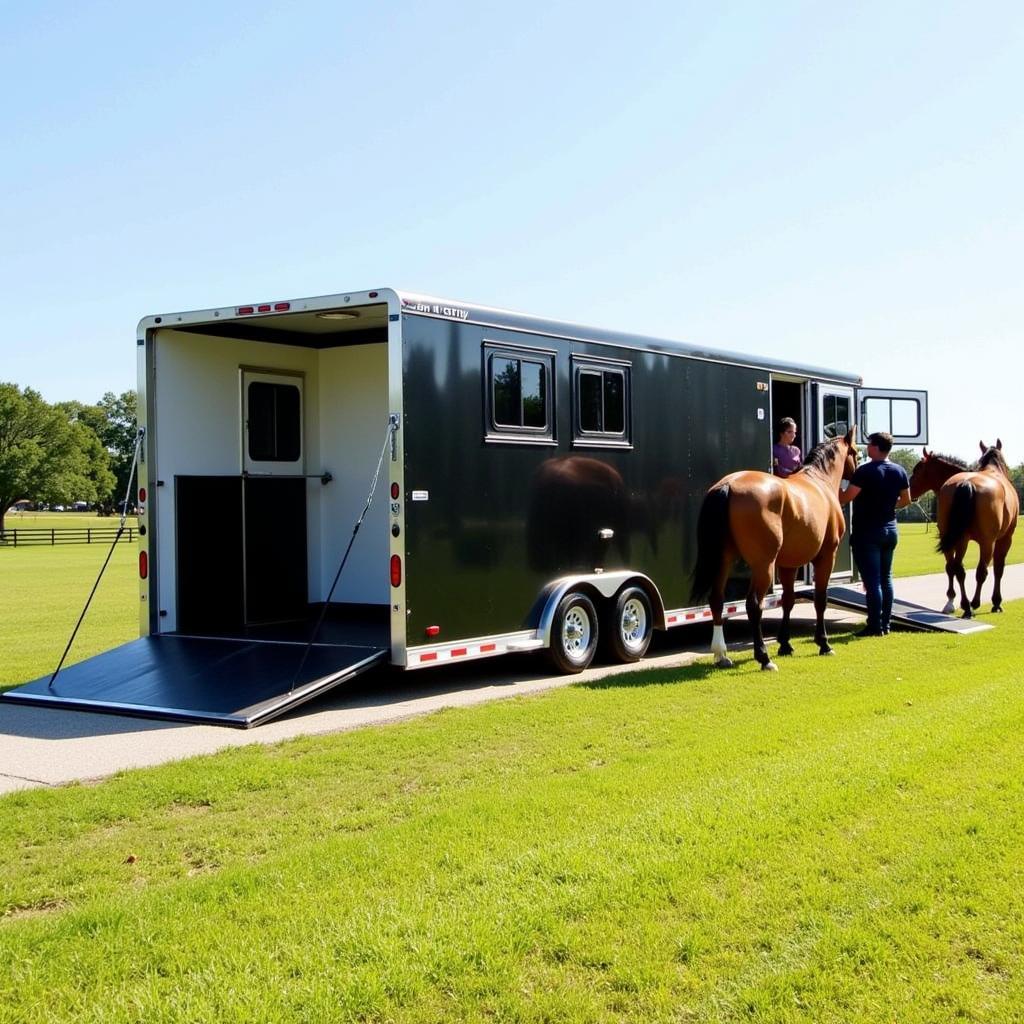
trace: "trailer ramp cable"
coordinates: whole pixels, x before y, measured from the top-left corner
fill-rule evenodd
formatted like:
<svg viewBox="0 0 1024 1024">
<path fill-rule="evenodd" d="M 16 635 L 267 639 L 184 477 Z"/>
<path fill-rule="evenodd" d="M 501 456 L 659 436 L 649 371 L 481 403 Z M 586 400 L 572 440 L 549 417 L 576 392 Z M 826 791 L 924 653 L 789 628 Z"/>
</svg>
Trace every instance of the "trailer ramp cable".
<svg viewBox="0 0 1024 1024">
<path fill-rule="evenodd" d="M 325 616 L 359 530 L 371 505 L 385 458 L 390 449 L 392 459 L 396 458 L 395 436 L 399 423 L 399 416 L 393 413 L 389 419 L 385 438 L 363 509 L 356 522 L 347 546 L 310 638 L 304 649 L 301 659 L 292 679 L 289 692 L 293 692 L 323 623 Z"/>
<path fill-rule="evenodd" d="M 108 565 L 114 551 L 124 531 L 128 507 L 140 454 L 141 445 L 145 435 L 145 428 L 141 427 L 137 432 L 134 454 L 124 501 L 122 505 L 121 516 L 119 526 L 113 542 L 90 593 L 61 658 L 48 683 L 48 689 L 52 690 L 54 681 L 61 670 L 91 603 L 103 575 Z"/>
</svg>

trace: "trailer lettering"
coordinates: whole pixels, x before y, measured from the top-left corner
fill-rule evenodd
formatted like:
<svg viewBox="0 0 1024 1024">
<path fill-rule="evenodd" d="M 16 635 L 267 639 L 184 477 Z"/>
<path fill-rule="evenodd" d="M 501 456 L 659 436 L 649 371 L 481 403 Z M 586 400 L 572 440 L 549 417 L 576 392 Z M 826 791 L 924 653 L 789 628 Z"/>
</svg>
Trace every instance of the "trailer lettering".
<svg viewBox="0 0 1024 1024">
<path fill-rule="evenodd" d="M 406 308 L 414 312 L 424 313 L 453 318 L 460 320 L 469 320 L 469 310 L 457 307 L 411 301 L 405 301 Z"/>
</svg>

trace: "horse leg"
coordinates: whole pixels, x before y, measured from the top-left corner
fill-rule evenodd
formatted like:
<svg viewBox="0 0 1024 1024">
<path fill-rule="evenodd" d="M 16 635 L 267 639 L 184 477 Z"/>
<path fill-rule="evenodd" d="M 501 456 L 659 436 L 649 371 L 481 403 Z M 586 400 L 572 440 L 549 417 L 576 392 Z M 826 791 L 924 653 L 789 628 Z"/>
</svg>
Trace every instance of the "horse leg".
<svg viewBox="0 0 1024 1024">
<path fill-rule="evenodd" d="M 1012 534 L 999 538 L 994 547 L 993 568 L 994 582 L 992 612 L 997 613 L 1002 613 L 1001 581 L 1003 574 L 1007 555 L 1012 542 Z"/>
<path fill-rule="evenodd" d="M 835 548 L 826 553 L 822 552 L 812 563 L 814 574 L 814 605 L 816 616 L 815 641 L 819 647 L 819 654 L 823 656 L 833 655 L 835 653 L 828 640 L 824 615 L 827 604 L 827 589 L 835 559 Z"/>
<path fill-rule="evenodd" d="M 763 637 L 762 626 L 763 600 L 771 583 L 775 566 L 770 565 L 765 569 L 752 570 L 751 584 L 746 600 L 746 611 L 752 628 L 754 645 L 754 655 L 763 670 L 776 671 L 777 667 L 771 660 Z"/>
<path fill-rule="evenodd" d="M 955 569 L 954 555 L 952 551 L 945 552 L 945 569 L 948 581 L 948 586 L 946 594 L 947 601 L 942 610 L 942 614 L 951 615 L 955 610 L 955 578 L 956 574 Z"/>
<path fill-rule="evenodd" d="M 960 605 L 965 619 L 973 617 L 971 605 L 967 596 L 966 581 L 966 573 L 963 563 L 966 552 L 967 540 L 963 539 L 956 547 L 953 554 L 954 569 L 961 595 Z"/>
<path fill-rule="evenodd" d="M 781 606 L 783 614 L 783 618 L 778 638 L 778 656 L 787 656 L 793 654 L 793 648 L 790 642 L 791 625 L 790 620 L 791 611 L 795 603 L 794 586 L 797 569 L 779 568 L 778 573 L 782 588 Z"/>
<path fill-rule="evenodd" d="M 709 605 L 712 611 L 713 633 L 711 647 L 715 667 L 728 668 L 733 667 L 734 663 L 728 656 L 727 646 L 724 637 L 724 630 L 722 613 L 724 606 L 724 593 L 728 578 L 729 571 L 735 556 L 733 552 L 727 550 L 723 555 L 718 577 L 716 579 L 709 598 Z"/>
<path fill-rule="evenodd" d="M 988 566 L 992 559 L 993 551 L 993 542 L 989 540 L 978 540 L 979 560 L 975 575 L 976 585 L 974 596 L 971 602 L 971 607 L 976 610 L 980 607 L 982 586 L 988 574 Z"/>
</svg>

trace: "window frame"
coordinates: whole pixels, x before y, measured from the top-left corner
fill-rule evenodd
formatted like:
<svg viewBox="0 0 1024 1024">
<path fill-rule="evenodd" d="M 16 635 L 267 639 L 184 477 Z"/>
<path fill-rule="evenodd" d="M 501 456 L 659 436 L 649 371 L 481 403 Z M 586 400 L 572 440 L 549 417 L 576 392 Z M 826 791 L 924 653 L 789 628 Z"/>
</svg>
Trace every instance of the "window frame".
<svg viewBox="0 0 1024 1024">
<path fill-rule="evenodd" d="M 578 355 L 574 354 L 571 360 L 573 439 L 573 447 L 632 449 L 632 365 L 630 361 L 610 358 Z M 596 373 L 601 375 L 602 421 L 605 417 L 604 403 L 606 391 L 605 374 L 612 373 L 622 376 L 623 414 L 623 431 L 594 431 L 585 429 L 582 424 L 582 392 L 580 380 L 584 373 Z"/>
<path fill-rule="evenodd" d="M 240 450 L 242 472 L 284 476 L 303 474 L 305 465 L 306 433 L 305 424 L 305 374 L 300 371 L 281 370 L 261 367 L 239 366 L 240 397 Z M 295 387 L 298 392 L 298 457 L 293 460 L 270 460 L 253 458 L 250 453 L 249 436 L 249 388 L 253 383 Z"/>
<path fill-rule="evenodd" d="M 556 426 L 556 381 L 555 368 L 556 352 L 552 349 L 484 340 L 482 347 L 482 373 L 484 416 L 484 439 L 486 443 L 523 444 L 553 446 L 557 444 Z M 520 413 L 522 417 L 522 397 L 521 386 L 523 362 L 540 365 L 547 376 L 547 390 L 545 398 L 546 425 L 540 427 L 500 423 L 495 419 L 494 378 L 493 366 L 495 358 L 520 362 Z"/>
</svg>

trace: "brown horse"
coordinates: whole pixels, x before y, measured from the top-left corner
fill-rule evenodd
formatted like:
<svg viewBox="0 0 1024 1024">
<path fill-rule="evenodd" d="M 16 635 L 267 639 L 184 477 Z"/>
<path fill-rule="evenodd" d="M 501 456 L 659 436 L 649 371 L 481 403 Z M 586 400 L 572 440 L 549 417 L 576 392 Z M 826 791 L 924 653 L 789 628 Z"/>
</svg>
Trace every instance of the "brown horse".
<svg viewBox="0 0 1024 1024">
<path fill-rule="evenodd" d="M 945 555 L 948 581 L 947 602 L 943 610 L 947 615 L 955 609 L 954 578 L 959 585 L 961 596 L 960 606 L 965 618 L 970 618 L 981 602 L 981 591 L 991 561 L 994 575 L 993 612 L 1002 612 L 1001 580 L 1019 514 L 1019 499 L 1001 451 L 1001 440 L 992 448 L 980 442 L 982 456 L 973 472 L 947 458 L 925 451 L 923 459 L 915 466 L 911 479 L 911 499 L 933 488 L 939 497 L 937 519 L 940 538 L 936 549 Z M 968 601 L 963 560 L 969 541 L 975 541 L 980 549 L 973 600 Z"/>
<path fill-rule="evenodd" d="M 766 649 L 761 626 L 763 600 L 777 569 L 782 586 L 783 623 L 779 633 L 779 656 L 794 653 L 790 641 L 790 613 L 795 602 L 794 585 L 797 571 L 808 562 L 814 567 L 814 603 L 817 619 L 815 638 L 821 655 L 833 654 L 825 629 L 826 590 L 845 523 L 838 496 L 841 479 L 850 479 L 857 466 L 853 427 L 844 437 L 831 439 L 812 448 L 800 469 L 785 479 L 762 472 L 746 471 L 730 474 L 708 489 L 698 519 L 697 560 L 693 575 L 692 600 L 699 601 L 708 595 L 714 623 L 712 646 L 716 666 L 730 667 L 722 622 L 725 586 L 735 559 L 742 558 L 752 569 L 746 605 L 754 636 L 754 655 L 764 671 L 777 669 Z"/>
</svg>

